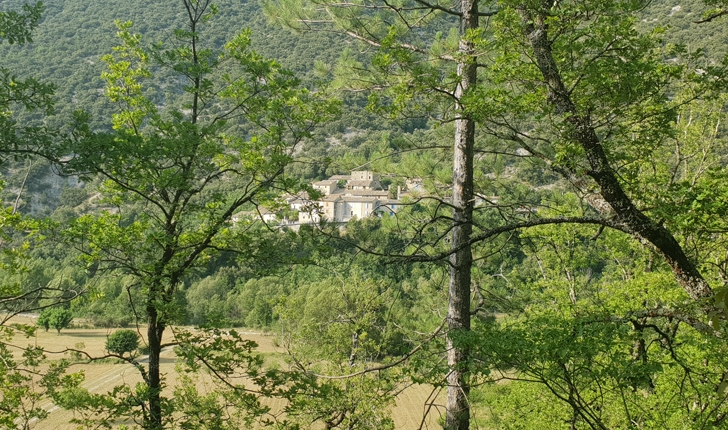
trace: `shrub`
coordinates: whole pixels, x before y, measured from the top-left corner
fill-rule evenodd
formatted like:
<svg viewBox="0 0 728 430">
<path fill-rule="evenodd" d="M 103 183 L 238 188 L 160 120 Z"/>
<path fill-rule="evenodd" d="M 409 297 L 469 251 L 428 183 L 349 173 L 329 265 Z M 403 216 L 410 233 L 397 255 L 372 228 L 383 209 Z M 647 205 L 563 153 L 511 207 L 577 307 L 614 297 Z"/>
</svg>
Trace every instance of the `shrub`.
<svg viewBox="0 0 728 430">
<path fill-rule="evenodd" d="M 132 356 L 137 349 L 139 344 L 139 336 L 134 330 L 119 330 L 108 336 L 106 343 L 106 350 L 110 352 L 118 354 L 122 356 L 128 352 Z"/>
</svg>

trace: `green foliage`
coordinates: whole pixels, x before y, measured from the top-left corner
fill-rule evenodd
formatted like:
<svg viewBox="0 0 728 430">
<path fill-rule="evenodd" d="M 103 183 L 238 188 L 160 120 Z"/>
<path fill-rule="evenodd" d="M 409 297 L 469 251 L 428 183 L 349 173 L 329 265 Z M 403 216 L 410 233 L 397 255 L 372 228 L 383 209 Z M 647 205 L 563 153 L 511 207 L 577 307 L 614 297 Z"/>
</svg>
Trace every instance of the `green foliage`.
<svg viewBox="0 0 728 430">
<path fill-rule="evenodd" d="M 3 280 L 0 286 L 0 299 L 3 315 L 0 324 L 0 408 L 0 428 L 29 428 L 48 416 L 48 411 L 42 406 L 42 402 L 50 392 L 64 384 L 58 380 L 58 375 L 64 372 L 66 363 L 58 362 L 41 366 L 41 362 L 46 358 L 41 348 L 30 346 L 21 349 L 22 353 L 18 353 L 17 343 L 10 346 L 14 337 L 21 336 L 29 337 L 34 334 L 35 328 L 17 324 L 7 324 L 10 319 L 19 313 L 38 309 L 48 304 L 63 300 L 65 286 L 59 285 L 55 288 L 45 283 L 26 283 L 19 281 L 30 272 L 28 265 L 30 244 L 41 242 L 38 232 L 43 224 L 23 217 L 18 211 L 19 195 L 15 207 L 1 207 L 0 212 L 0 267 Z M 11 71 L 0 66 L 0 161 L 5 161 L 11 154 L 25 153 L 48 143 L 49 133 L 45 129 L 18 125 L 13 117 L 14 112 L 39 110 L 47 115 L 53 111 L 53 85 L 43 84 L 32 78 L 20 79 Z M 44 6 L 39 2 L 34 5 L 24 5 L 19 9 L 0 12 L 0 43 L 23 44 L 32 42 L 31 33 L 39 23 Z M 70 323 L 70 315 L 46 310 L 38 319 L 38 325 L 48 330 L 51 326 L 59 331 Z"/>
<path fill-rule="evenodd" d="M 104 59 L 109 69 L 102 76 L 106 83 L 106 96 L 119 108 L 112 118 L 112 133 L 93 132 L 86 113 L 77 112 L 74 138 L 65 142 L 62 152 L 75 155 L 63 166 L 67 173 L 103 176 L 100 192 L 105 203 L 119 209 L 78 217 L 64 233 L 65 242 L 78 249 L 87 267 L 125 275 L 130 282 L 124 284 L 131 308 L 139 297 L 147 325 L 149 368 L 139 367 L 145 382 L 135 387 L 119 386 L 113 399 L 81 392 L 78 399 L 63 402 L 100 423 L 116 418 L 137 417 L 148 428 L 160 428 L 175 416 L 173 407 L 184 411 L 185 405 L 173 403 L 162 395 L 163 378 L 158 369 L 163 336 L 169 326 L 185 320 L 183 286 L 223 250 L 234 249 L 244 255 L 254 255 L 257 227 L 246 221 L 231 225 L 232 215 L 270 199 L 276 189 L 296 191 L 299 184 L 283 175 L 299 144 L 310 138 L 314 126 L 335 114 L 339 104 L 302 86 L 300 80 L 274 60 L 266 59 L 252 49 L 249 31 L 241 31 L 221 48 L 203 47 L 215 8 L 207 1 L 186 1 L 189 28 L 174 31 L 169 44 L 144 45 L 141 36 L 130 33 L 131 23 L 117 23 L 122 44 Z M 232 373 L 247 360 L 251 347 L 243 344 L 240 354 L 227 363 L 205 342 L 195 345 L 179 332 L 181 351 L 193 351 L 220 379 L 230 368 Z M 162 80 L 165 73 L 173 74 L 181 85 L 183 105 L 161 109 L 154 101 L 153 79 Z M 193 309 L 193 319 L 220 324 L 219 315 L 211 315 L 210 309 Z M 214 399 L 193 398 L 184 388 L 179 394 L 193 402 L 218 402 Z M 110 411 L 97 417 L 90 413 L 103 403 Z M 234 343 L 225 343 L 221 354 L 234 354 Z M 237 401 L 245 403 L 257 396 L 243 396 Z M 193 288 L 187 298 L 198 301 Z M 134 396 L 134 403 L 117 399 Z M 218 408 L 233 407 L 224 401 Z M 262 409 L 254 408 L 255 417 Z M 206 291 L 204 284 L 196 289 Z"/>
<path fill-rule="evenodd" d="M 163 415 L 164 423 L 173 420 L 183 428 L 223 429 L 246 428 L 257 424 L 273 426 L 276 422 L 276 416 L 269 413 L 271 409 L 260 402 L 260 395 L 286 400 L 286 395 L 292 386 L 302 389 L 306 384 L 304 379 L 296 386 L 297 376 L 278 371 L 263 369 L 263 357 L 254 351 L 256 343 L 245 339 L 235 330 L 208 329 L 191 332 L 184 330 L 176 331 L 175 336 L 179 346 L 174 349 L 180 361 L 177 367 L 179 382 L 174 389 L 174 401 L 164 398 L 164 410 L 168 412 L 177 411 L 177 416 Z M 82 387 L 83 375 L 69 378 L 64 389 L 53 392 L 55 404 L 76 411 L 75 423 L 87 425 L 92 424 L 108 426 L 121 416 L 144 420 L 144 411 L 133 406 L 135 401 L 149 402 L 154 394 L 147 384 L 140 383 L 135 386 L 122 385 L 114 387 L 109 394 L 95 394 Z M 211 389 L 206 393 L 201 393 L 197 387 L 203 377 Z M 215 376 L 211 381 L 208 375 L 202 373 L 204 368 L 208 370 Z"/>
<path fill-rule="evenodd" d="M 285 337 L 291 340 L 294 349 L 301 348 L 309 359 L 317 358 L 321 360 L 327 358 L 336 363 L 352 365 L 359 361 L 378 361 L 389 355 L 399 355 L 402 337 L 386 318 L 386 308 L 390 306 L 391 292 L 382 291 L 382 287 L 371 281 L 362 281 L 355 276 L 347 279 L 330 278 L 320 283 L 316 283 L 300 288 L 277 309 L 282 319 L 283 330 L 290 331 Z"/>
<path fill-rule="evenodd" d="M 47 143 L 51 133 L 42 128 L 20 127 L 13 118 L 13 109 L 18 108 L 29 111 L 40 110 L 46 114 L 53 113 L 53 95 L 55 86 L 50 84 L 44 84 L 33 78 L 19 79 L 12 71 L 0 66 L 0 131 L 2 135 L 0 142 L 0 156 L 4 159 L 9 153 L 23 153 L 35 151 Z M 34 5 L 23 5 L 21 12 L 15 11 L 0 12 L 0 43 L 5 41 L 11 44 L 23 44 L 32 42 L 31 33 L 39 23 L 45 6 L 39 2 Z"/>
<path fill-rule="evenodd" d="M 475 397 L 488 406 L 490 413 L 480 419 L 482 425 L 503 428 L 546 428 L 543 423 L 572 423 L 577 428 L 621 428 L 633 424 L 649 428 L 711 428 L 715 412 L 692 413 L 688 405 L 701 401 L 712 412 L 726 399 L 723 395 L 713 396 L 722 379 L 724 346 L 708 325 L 700 321 L 667 267 L 656 262 L 654 254 L 618 232 L 606 231 L 596 234 L 595 228 L 549 226 L 530 229 L 519 236 L 525 254 L 522 262 L 510 261 L 500 268 L 507 287 L 501 290 L 494 284 L 486 288 L 486 295 L 507 297 L 512 309 L 494 319 L 479 318 L 473 334 L 459 338 L 473 348 L 473 367 L 484 378 L 501 382 L 479 388 Z M 679 382 L 694 372 L 701 374 L 701 383 L 686 387 Z M 576 202 L 573 196 L 565 201 Z"/>
<path fill-rule="evenodd" d="M 227 279 L 220 276 L 213 277 L 211 276 L 194 283 L 185 293 L 186 302 L 187 318 L 190 323 L 197 325 L 203 325 L 209 322 L 223 323 L 230 320 L 226 318 L 227 314 L 225 310 L 230 287 Z"/>
<path fill-rule="evenodd" d="M 343 377 L 339 380 L 322 378 L 294 397 L 289 408 L 292 422 L 303 424 L 319 421 L 325 424 L 359 429 L 374 428 L 393 428 L 390 412 L 395 394 L 402 384 L 402 374 L 396 370 L 357 374 L 358 370 L 366 369 L 369 363 L 386 363 L 404 352 L 404 336 L 394 323 L 393 309 L 397 307 L 392 292 L 370 280 L 364 280 L 354 276 L 348 278 L 334 277 L 300 286 L 297 290 L 278 305 L 276 311 L 280 316 L 282 339 L 290 352 L 295 368 L 306 373 L 333 375 L 356 374 L 352 377 Z"/>
<path fill-rule="evenodd" d="M 16 349 L 3 341 L 0 345 L 0 380 L 2 384 L 0 391 L 0 407 L 4 411 L 0 416 L 0 426 L 7 428 L 15 428 L 19 426 L 29 427 L 39 420 L 47 418 L 48 412 L 42 405 L 48 394 L 63 386 L 63 382 L 58 380 L 58 376 L 65 371 L 67 363 L 63 362 L 54 362 L 49 366 L 40 364 L 47 358 L 41 348 L 29 346 L 23 350 L 22 354 L 15 354 Z M 4 340 L 17 336 L 32 336 L 33 328 L 14 325 L 12 326 L 0 326 L 0 332 Z"/>
<path fill-rule="evenodd" d="M 19 44 L 32 42 L 31 34 L 40 21 L 44 8 L 43 3 L 39 2 L 34 5 L 30 5 L 26 4 L 22 6 L 22 12 L 14 11 L 0 12 L 0 40 L 4 40 L 11 44 L 19 43 Z"/>
<path fill-rule="evenodd" d="M 107 339 L 105 347 L 107 351 L 123 356 L 127 351 L 133 358 L 133 354 L 137 349 L 139 345 L 139 335 L 136 331 L 130 330 L 118 330 L 111 334 Z"/>
<path fill-rule="evenodd" d="M 713 288 L 726 284 L 723 173 L 726 153 L 717 125 L 726 112 L 719 96 L 725 72 L 719 62 L 701 61 L 699 52 L 661 43 L 661 32 L 640 32 L 636 25 L 645 2 L 500 2 L 487 25 L 464 35 L 448 29 L 447 2 L 432 9 L 413 4 L 269 1 L 268 12 L 295 29 L 321 28 L 353 34 L 377 47 L 370 63 L 347 51 L 338 67 L 339 85 L 357 90 L 372 89 L 369 107 L 384 115 L 428 115 L 441 122 L 459 116 L 458 102 L 486 135 L 477 140 L 476 188 L 484 203 L 476 208 L 473 237 L 478 237 L 472 287 L 479 301 L 470 305 L 477 325 L 474 335 L 463 334 L 457 346 L 474 352 L 466 367 L 481 378 L 516 379 L 511 392 L 534 397 L 539 417 L 531 419 L 523 411 L 528 402 L 517 402 L 517 411 L 505 400 L 489 426 L 539 429 L 539 423 L 571 424 L 571 428 L 669 428 L 719 426 L 724 396 L 705 397 L 711 390 L 722 392 L 721 359 L 700 363 L 705 354 L 719 358 L 724 354 L 716 339 L 724 335 L 716 314 L 711 320 L 716 332 L 706 323 L 710 314 L 688 298 L 685 275 L 665 246 L 641 233 L 645 224 L 658 226 L 662 239 L 676 239 L 673 248 L 685 253 L 701 267 L 695 278 L 705 277 Z M 407 238 L 405 247 L 394 247 L 399 255 L 411 253 L 426 260 L 447 256 L 444 240 L 452 230 L 451 197 L 446 190 L 452 173 L 445 162 L 451 154 L 418 153 L 400 160 L 408 175 L 422 177 L 432 201 L 418 201 L 398 214 L 398 232 Z M 462 99 L 449 85 L 465 84 L 452 70 L 471 53 L 456 52 L 469 42 L 474 45 L 479 85 L 467 89 Z M 568 217 L 610 225 L 621 232 L 607 231 L 602 227 L 543 226 L 517 232 L 515 226 Z M 354 223 L 346 237 L 359 239 L 364 249 L 380 252 L 376 235 Z M 647 215 L 638 223 L 618 211 L 633 204 Z M 686 388 L 675 383 L 693 372 L 701 373 L 703 382 Z M 426 133 L 435 145 L 454 130 L 443 127 L 443 134 Z M 315 294 L 291 306 L 304 309 L 316 300 Z M 365 151 L 350 157 L 352 164 L 368 161 Z M 508 240 L 492 233 L 500 228 L 512 234 Z M 543 169 L 551 169 L 566 180 L 560 183 Z M 688 405 L 700 403 L 706 407 L 698 413 Z M 609 174 L 616 178 L 610 185 L 600 179 Z M 326 331 L 309 337 L 326 340 Z M 703 340 L 707 346 L 699 351 L 692 349 Z M 450 273 L 470 268 L 454 265 Z M 718 303 L 723 310 L 724 294 L 720 292 Z M 630 235 L 641 237 L 643 244 L 634 242 Z M 703 96 L 710 101 L 687 102 Z M 583 136 L 594 134 L 588 146 Z M 597 164 L 594 154 L 605 152 Z M 676 408 L 658 406 L 680 402 Z M 548 409 L 549 399 L 559 405 Z M 643 245 L 652 242 L 657 252 Z M 434 34 L 440 24 L 446 31 Z"/>
<path fill-rule="evenodd" d="M 69 326 L 73 320 L 73 314 L 69 309 L 57 308 L 46 308 L 42 311 L 37 320 L 37 325 L 44 328 L 47 332 L 49 328 L 56 329 L 60 336 L 61 330 Z"/>
<path fill-rule="evenodd" d="M 77 112 L 69 139 L 48 139 L 48 130 L 23 128 L 30 108 L 50 113 L 52 87 L 0 74 L 0 106 L 4 119 L 3 154 L 51 141 L 65 143 L 66 173 L 100 177 L 101 211 L 75 217 L 97 190 L 63 187 L 59 196 L 34 194 L 51 210 L 58 199 L 54 220 L 71 226 L 64 239 L 82 254 L 90 275 L 111 275 L 92 285 L 90 296 L 71 305 L 73 311 L 104 327 L 127 326 L 137 315 L 155 320 L 159 341 L 170 325 L 186 322 L 209 327 L 200 333 L 176 332 L 183 369 L 173 400 L 160 396 L 161 385 L 118 386 L 105 396 L 82 390 L 79 375 L 53 382 L 73 385 L 54 394 L 58 405 L 75 409 L 78 424 L 112 426 L 120 417 L 187 428 L 310 427 L 390 429 L 393 397 L 408 379 L 444 387 L 444 338 L 427 336 L 442 324 L 449 264 L 411 263 L 445 255 L 452 226 L 450 148 L 454 129 L 457 50 L 462 39 L 454 29 L 460 18 L 404 3 L 392 6 L 401 21 L 392 20 L 378 1 L 355 4 L 283 2 L 277 18 L 293 23 L 310 13 L 309 27 L 329 20 L 377 39 L 376 52 L 343 51 L 341 39 L 262 33 L 255 4 L 223 5 L 227 21 L 216 19 L 213 7 L 198 15 L 200 27 L 181 26 L 170 6 L 49 1 L 48 30 L 41 29 L 42 46 L 3 50 L 24 77 L 27 67 L 60 78 L 61 111 L 80 105 L 90 113 Z M 475 233 L 503 227 L 511 236 L 490 235 L 475 244 L 473 334 L 448 334 L 473 352 L 467 364 L 473 385 L 486 382 L 470 395 L 475 417 L 483 428 L 719 428 L 725 416 L 725 379 L 726 249 L 725 98 L 707 91 L 723 84 L 718 62 L 701 56 L 695 48 L 720 35 L 697 30 L 689 21 L 705 15 L 694 1 L 681 2 L 681 10 L 661 2 L 560 2 L 554 5 L 505 1 L 485 27 L 464 36 L 476 46 L 480 83 L 461 98 L 466 113 L 478 119 Z M 629 199 L 676 237 L 716 292 L 713 311 L 691 302 L 660 255 L 638 240 L 601 205 L 589 161 L 571 135 L 573 118 L 556 108 L 552 81 L 546 85 L 529 45 L 523 12 L 545 7 L 555 62 L 579 114 L 593 126 Z M 427 198 L 411 195 L 396 218 L 351 221 L 344 232 L 303 226 L 299 233 L 269 231 L 245 221 L 231 226 L 231 214 L 271 202 L 279 190 L 298 191 L 299 185 L 282 174 L 316 179 L 367 164 L 379 172 L 400 173 L 392 185 L 419 178 Z M 63 292 L 86 283 L 86 274 L 56 269 L 69 250 L 39 250 L 29 259 L 23 232 L 36 229 L 11 210 L 3 213 L 4 236 L 2 297 L 29 297 L 10 312 L 67 297 Z M 6 386 L 0 409 L 15 411 L 6 426 L 44 416 L 42 411 L 11 402 L 39 400 L 30 387 L 36 351 L 26 366 L 2 349 Z M 289 371 L 270 370 L 239 333 L 218 328 L 229 325 L 276 329 L 291 354 Z M 337 110 L 315 86 L 333 72 L 338 87 L 352 90 L 342 119 L 324 127 L 331 139 L 313 135 L 310 128 Z M 42 7 L 37 5 L 19 14 L 0 13 L 0 36 L 11 43 L 28 42 Z M 592 218 L 618 228 L 559 224 L 508 231 L 507 225 L 570 217 Z M 286 399 L 286 418 L 273 419 L 261 395 Z M 393 363 L 416 345 L 422 349 L 398 367 L 370 373 L 360 371 Z M 118 11 L 120 45 L 110 55 L 111 11 Z M 197 391 L 204 367 L 214 375 L 215 390 L 206 395 Z M 27 166 L 34 192 L 42 190 L 43 165 Z M 390 130 L 374 115 L 409 117 L 399 130 Z M 180 28 L 159 45 L 156 27 Z M 37 286 L 60 290 L 40 298 L 26 293 Z M 684 47 L 661 43 L 691 32 Z M 282 64 L 303 72 L 307 90 Z M 38 326 L 50 329 L 50 311 L 40 315 Z M 238 34 L 235 22 L 248 22 L 256 28 Z M 428 120 L 440 127 L 408 133 Z M 410 259 L 383 260 L 360 250 Z M 72 35 L 78 42 L 72 53 L 62 42 Z M 668 23 L 673 27 L 646 33 L 640 29 Z M 153 404 L 165 414 L 160 418 L 146 414 Z M 133 14 L 144 39 L 126 22 Z M 106 82 L 106 102 L 95 96 Z M 708 49 L 717 53 L 723 44 L 714 42 Z M 361 114 L 365 103 L 375 115 Z"/>
<path fill-rule="evenodd" d="M 347 428 L 361 430 L 376 428 L 377 429 L 390 430 L 395 429 L 390 410 L 394 403 L 394 395 L 400 386 L 395 383 L 397 377 L 387 372 L 384 372 L 378 376 L 360 375 L 345 377 L 343 381 L 327 381 L 323 379 L 307 385 L 302 385 L 302 389 L 296 392 L 297 396 L 293 400 L 289 408 L 288 428 L 304 428 L 319 423 L 332 428 Z"/>
<path fill-rule="evenodd" d="M 50 309 L 49 309 L 42 311 L 39 315 L 36 321 L 36 325 L 39 327 L 43 328 L 46 332 L 50 329 Z"/>
<path fill-rule="evenodd" d="M 7 64 L 14 64 L 13 72 L 19 76 L 34 76 L 41 80 L 52 80 L 56 85 L 56 108 L 59 115 L 45 121 L 57 128 L 68 128 L 68 118 L 80 106 L 92 113 L 91 123 L 94 129 L 109 129 L 108 118 L 115 112 L 113 104 L 107 99 L 98 95 L 105 87 L 100 75 L 105 66 L 101 60 L 117 43 L 115 37 L 115 21 L 133 21 L 137 32 L 144 34 L 146 40 L 154 41 L 166 39 L 170 29 L 185 27 L 184 14 L 177 13 L 178 4 L 173 2 L 152 5 L 140 0 L 135 0 L 122 4 L 109 0 L 100 0 L 92 4 L 79 0 L 45 0 L 44 5 L 46 12 L 42 24 L 34 31 L 34 45 L 0 46 L 0 57 L 7 59 Z M 258 2 L 242 2 L 223 0 L 216 3 L 226 19 L 208 19 L 209 30 L 200 39 L 208 48 L 219 49 L 240 31 L 240 22 L 252 30 L 251 42 L 256 51 L 268 58 L 274 58 L 304 80 L 307 86 L 313 86 L 323 78 L 314 73 L 314 61 L 333 64 L 345 46 L 344 39 L 325 34 L 302 35 L 291 37 L 263 18 Z M 361 95 L 348 96 L 345 118 L 332 122 L 327 128 L 327 134 L 342 134 L 348 126 L 358 129 L 397 127 L 380 122 L 378 117 L 365 113 Z M 161 72 L 156 82 L 148 88 L 150 97 L 159 106 L 183 108 L 182 89 L 177 86 L 173 73 Z M 38 115 L 21 111 L 19 116 L 22 123 L 38 121 Z M 21 8 L 24 0 L 6 0 L 4 7 Z"/>
</svg>

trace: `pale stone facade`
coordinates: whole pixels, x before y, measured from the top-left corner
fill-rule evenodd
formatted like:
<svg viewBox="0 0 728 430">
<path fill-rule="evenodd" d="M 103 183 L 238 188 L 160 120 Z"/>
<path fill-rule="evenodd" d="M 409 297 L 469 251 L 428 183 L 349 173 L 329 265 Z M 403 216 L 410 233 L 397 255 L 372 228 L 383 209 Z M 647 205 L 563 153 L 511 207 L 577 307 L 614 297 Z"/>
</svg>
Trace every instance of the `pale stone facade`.
<svg viewBox="0 0 728 430">
<path fill-rule="evenodd" d="M 325 219 L 331 222 L 341 223 L 346 222 L 354 218 L 360 219 L 384 213 L 389 214 L 396 212 L 396 204 L 392 204 L 393 201 L 389 199 L 389 192 L 382 189 L 379 175 L 371 171 L 352 171 L 350 175 L 337 175 L 325 180 L 314 182 L 313 187 L 325 196 L 317 202 L 320 215 Z M 309 209 L 305 214 L 299 212 L 299 222 L 314 222 L 318 220 Z M 382 206 L 386 206 L 382 212 Z"/>
<path fill-rule="evenodd" d="M 278 222 L 282 224 L 306 224 L 317 223 L 324 219 L 330 222 L 339 223 L 345 223 L 353 219 L 361 219 L 372 216 L 391 216 L 401 207 L 401 202 L 397 199 L 390 199 L 390 191 L 381 189 L 380 175 L 370 171 L 352 171 L 350 175 L 335 175 L 327 179 L 311 183 L 314 189 L 324 196 L 319 199 L 313 199 L 306 193 L 284 196 L 282 203 L 291 209 L 298 212 L 298 220 L 280 217 L 276 219 L 274 214 L 263 208 L 259 208 L 258 213 L 242 212 L 233 216 L 232 222 L 236 224 L 242 216 L 262 219 L 267 222 Z"/>
</svg>

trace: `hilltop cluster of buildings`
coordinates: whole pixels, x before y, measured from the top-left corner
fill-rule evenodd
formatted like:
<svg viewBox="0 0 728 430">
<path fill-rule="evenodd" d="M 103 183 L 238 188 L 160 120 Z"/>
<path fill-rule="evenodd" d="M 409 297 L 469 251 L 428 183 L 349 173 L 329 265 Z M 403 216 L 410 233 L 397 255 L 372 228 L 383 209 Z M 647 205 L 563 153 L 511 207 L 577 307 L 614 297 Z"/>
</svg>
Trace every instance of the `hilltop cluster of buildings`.
<svg viewBox="0 0 728 430">
<path fill-rule="evenodd" d="M 286 224 L 305 224 L 316 223 L 324 219 L 330 222 L 339 223 L 345 223 L 354 218 L 360 219 L 372 216 L 386 216 L 396 213 L 401 206 L 402 189 L 398 186 L 396 191 L 383 189 L 380 180 L 380 175 L 370 171 L 352 171 L 350 175 L 335 175 L 327 179 L 312 183 L 312 187 L 323 195 L 318 199 L 311 199 L 307 193 L 284 196 L 285 205 L 291 210 L 274 213 L 263 208 L 258 209 L 264 221 Z M 410 181 L 407 186 L 416 190 L 420 186 L 418 181 Z M 297 213 L 297 217 L 285 217 L 285 213 Z M 239 214 L 233 217 L 233 222 L 237 221 L 237 217 L 244 214 Z"/>
<path fill-rule="evenodd" d="M 420 179 L 408 179 L 403 186 L 383 188 L 380 175 L 370 171 L 353 171 L 348 175 L 334 175 L 327 179 L 311 183 L 312 187 L 321 197 L 313 198 L 304 192 L 294 195 L 286 195 L 282 197 L 276 210 L 258 207 L 256 211 L 239 213 L 232 216 L 231 222 L 236 223 L 242 218 L 261 219 L 267 223 L 292 226 L 317 223 L 323 220 L 333 223 L 345 224 L 354 218 L 361 219 L 373 216 L 390 216 L 397 213 L 405 204 L 402 199 L 411 196 L 410 202 L 427 195 Z M 475 196 L 474 207 L 497 205 L 501 198 L 495 196 Z M 538 208 L 521 205 L 512 209 L 517 214 L 527 216 L 536 212 Z"/>
</svg>

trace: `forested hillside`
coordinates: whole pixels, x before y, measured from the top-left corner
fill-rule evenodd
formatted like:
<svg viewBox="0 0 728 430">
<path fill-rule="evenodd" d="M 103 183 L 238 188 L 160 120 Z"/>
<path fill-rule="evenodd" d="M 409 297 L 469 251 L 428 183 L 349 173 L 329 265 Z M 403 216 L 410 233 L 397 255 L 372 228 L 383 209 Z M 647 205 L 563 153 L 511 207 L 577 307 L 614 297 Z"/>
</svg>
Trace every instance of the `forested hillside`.
<svg viewBox="0 0 728 430">
<path fill-rule="evenodd" d="M 102 0 L 93 3 L 71 0 L 51 0 L 44 2 L 46 9 L 42 21 L 33 35 L 34 44 L 25 45 L 3 45 L 0 54 L 17 74 L 29 75 L 55 83 L 58 87 L 56 94 L 58 112 L 66 114 L 80 106 L 95 115 L 98 126 L 103 126 L 105 118 L 112 113 L 107 99 L 98 96 L 103 93 L 103 82 L 99 77 L 105 66 L 100 60 L 117 42 L 115 20 L 133 21 L 136 31 L 142 34 L 148 42 L 162 41 L 169 37 L 169 30 L 183 24 L 184 15 L 173 3 L 130 1 L 119 2 Z M 251 28 L 254 47 L 264 56 L 276 59 L 305 79 L 313 77 L 316 60 L 333 65 L 345 48 L 363 49 L 350 40 L 328 33 L 292 33 L 272 24 L 263 15 L 258 2 L 223 1 L 218 3 L 225 18 L 213 24 L 210 33 L 212 43 L 220 46 L 242 28 Z M 661 25 L 667 29 L 664 35 L 666 41 L 685 44 L 688 50 L 707 49 L 709 58 L 718 59 L 723 57 L 728 36 L 717 26 L 695 24 L 707 8 L 698 0 L 650 2 L 639 15 L 639 26 L 647 30 Z M 25 3 L 21 0 L 3 0 L 2 9 L 14 9 Z M 358 125 L 362 128 L 377 128 L 377 121 L 373 120 Z M 164 102 L 169 95 L 160 90 L 159 98 Z M 54 120 L 63 125 L 62 115 Z"/>
<path fill-rule="evenodd" d="M 91 126 L 98 128 L 109 127 L 108 119 L 113 112 L 113 107 L 104 96 L 104 84 L 100 76 L 105 67 L 101 57 L 109 53 L 117 43 L 115 21 L 132 21 L 136 32 L 144 35 L 145 42 L 149 44 L 169 40 L 171 30 L 184 24 L 184 14 L 175 3 L 131 1 L 126 2 L 106 1 L 90 2 L 57 0 L 44 2 L 46 10 L 38 27 L 33 36 L 34 43 L 25 45 L 4 45 L 0 47 L 0 54 L 16 74 L 33 77 L 56 85 L 56 115 L 43 118 L 43 122 L 53 127 L 67 127 L 71 113 L 78 108 L 91 114 Z M 314 63 L 319 62 L 333 66 L 346 47 L 352 46 L 352 42 L 330 34 L 294 34 L 271 25 L 264 16 L 257 2 L 224 1 L 217 4 L 225 17 L 212 23 L 206 36 L 210 45 L 219 48 L 235 34 L 245 28 L 251 29 L 253 46 L 265 57 L 276 59 L 306 82 L 311 82 L 315 75 Z M 381 119 L 364 112 L 366 96 L 351 94 L 347 96 L 347 108 L 340 118 L 329 123 L 321 131 L 327 134 L 340 136 L 352 128 L 375 131 L 388 127 Z M 154 84 L 154 98 L 156 104 L 174 106 L 181 92 L 169 75 Z M 2 8 L 18 8 L 24 1 L 7 0 L 2 3 Z M 38 117 L 31 112 L 19 116 L 25 123 Z M 413 124 L 405 124 L 405 128 L 412 128 Z"/>
<path fill-rule="evenodd" d="M 728 135 L 725 130 L 727 33 L 723 1 L 442 2 L 229 1 L 179 0 L 162 2 L 49 0 L 24 19 L 4 12 L 22 10 L 22 0 L 0 0 L 0 66 L 8 70 L 0 93 L 3 223 L 0 300 L 5 336 L 19 338 L 34 329 L 11 324 L 14 313 L 39 314 L 38 327 L 64 329 L 71 323 L 142 333 L 144 362 L 136 361 L 136 347 L 112 348 L 97 357 L 72 344 L 66 356 L 77 365 L 116 359 L 136 366 L 141 383 L 121 383 L 105 395 L 85 390 L 78 369 L 34 346 L 21 359 L 6 342 L 1 347 L 0 427 L 9 428 L 47 418 L 39 399 L 73 411 L 81 427 L 201 428 L 392 429 L 392 406 L 404 388 L 421 383 L 434 391 L 423 413 L 436 415 L 445 429 L 700 429 L 728 427 L 728 323 Z M 283 198 L 304 198 L 311 219 L 326 199 L 310 182 L 354 170 L 375 171 L 391 197 L 404 192 L 393 215 L 291 226 L 262 221 L 263 213 L 298 214 Z M 286 354 L 264 357 L 241 331 L 271 331 Z M 180 362 L 173 387 L 159 369 L 162 353 L 172 347 Z M 11 79 L 10 75 L 56 85 L 51 99 L 49 87 Z M 267 398 L 286 404 L 282 411 L 269 409 Z M 33 41 L 13 36 L 27 30 Z"/>
<path fill-rule="evenodd" d="M 73 110 L 81 109 L 90 114 L 90 123 L 93 128 L 109 129 L 114 107 L 104 95 L 104 83 L 100 76 L 106 66 L 101 59 L 118 43 L 115 21 L 133 21 L 134 31 L 143 34 L 145 43 L 151 44 L 170 40 L 171 30 L 184 22 L 184 14 L 173 4 L 148 4 L 144 2 L 79 2 L 58 0 L 44 3 L 46 9 L 38 28 L 33 32 L 33 44 L 0 46 L 0 54 L 18 76 L 30 76 L 55 85 L 55 115 L 39 117 L 36 112 L 17 112 L 17 118 L 24 123 L 35 124 L 42 123 L 51 127 L 68 128 Z M 218 4 L 224 18 L 212 23 L 207 36 L 212 47 L 220 48 L 231 36 L 244 29 L 250 29 L 252 43 L 261 55 L 278 60 L 309 85 L 316 79 L 315 62 L 321 62 L 322 68 L 333 67 L 346 48 L 356 51 L 363 48 L 330 33 L 296 34 L 270 24 L 257 2 L 227 2 Z M 389 122 L 385 117 L 365 112 L 366 96 L 358 93 L 342 94 L 346 107 L 338 117 L 323 125 L 317 132 L 322 137 L 316 142 L 307 143 L 306 153 L 313 159 L 331 159 L 325 163 L 311 163 L 291 166 L 295 174 L 308 179 L 345 172 L 367 161 L 365 157 L 355 155 L 372 153 L 371 148 L 395 138 L 391 133 L 407 132 L 426 124 L 420 120 Z M 35 160 L 32 165 L 24 163 L 5 163 L 7 185 L 2 194 L 5 200 L 14 200 L 21 185 L 25 182 L 27 189 L 19 203 L 21 212 L 49 215 L 58 207 L 63 211 L 80 205 L 93 194 L 61 184 L 68 181 L 56 177 L 43 160 Z M 149 88 L 156 104 L 180 107 L 181 88 L 175 85 L 174 77 L 162 77 Z M 4 1 L 3 8 L 19 8 L 24 1 Z M 368 146 L 361 147 L 365 141 L 370 142 Z M 330 136 L 334 140 L 322 141 Z"/>
</svg>

